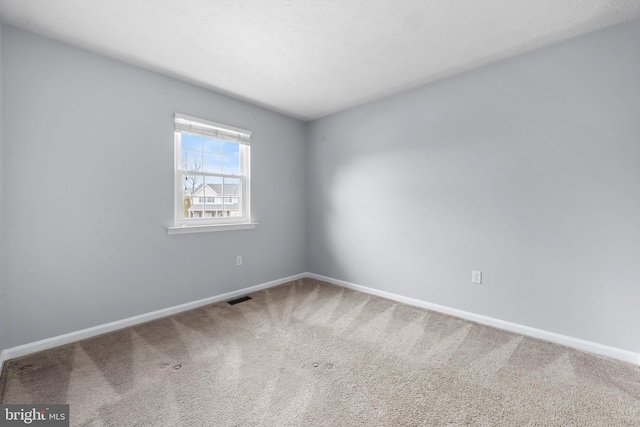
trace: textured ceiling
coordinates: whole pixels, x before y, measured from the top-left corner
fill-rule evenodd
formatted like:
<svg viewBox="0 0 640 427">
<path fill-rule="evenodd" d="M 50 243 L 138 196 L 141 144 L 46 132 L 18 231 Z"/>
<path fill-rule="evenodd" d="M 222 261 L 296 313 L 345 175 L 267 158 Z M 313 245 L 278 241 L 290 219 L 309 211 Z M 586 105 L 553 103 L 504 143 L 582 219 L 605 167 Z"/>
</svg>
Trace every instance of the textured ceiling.
<svg viewBox="0 0 640 427">
<path fill-rule="evenodd" d="M 640 0 L 216 0 L 0 0 L 0 21 L 251 102 L 305 120 L 316 118 L 594 30 L 640 17 Z"/>
</svg>

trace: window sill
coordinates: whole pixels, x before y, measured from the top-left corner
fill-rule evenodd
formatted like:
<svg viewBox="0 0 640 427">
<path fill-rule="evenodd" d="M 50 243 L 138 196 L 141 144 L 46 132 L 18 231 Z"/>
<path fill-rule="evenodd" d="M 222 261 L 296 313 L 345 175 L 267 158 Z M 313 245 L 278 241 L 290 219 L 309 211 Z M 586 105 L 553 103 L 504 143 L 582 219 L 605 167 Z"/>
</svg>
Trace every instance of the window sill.
<svg viewBox="0 0 640 427">
<path fill-rule="evenodd" d="M 227 231 L 248 229 L 252 229 L 256 227 L 257 223 L 239 223 L 235 224 L 226 224 L 204 225 L 193 225 L 175 226 L 171 226 L 167 227 L 167 231 L 169 235 L 176 234 L 184 234 L 193 233 L 210 232 Z"/>
</svg>

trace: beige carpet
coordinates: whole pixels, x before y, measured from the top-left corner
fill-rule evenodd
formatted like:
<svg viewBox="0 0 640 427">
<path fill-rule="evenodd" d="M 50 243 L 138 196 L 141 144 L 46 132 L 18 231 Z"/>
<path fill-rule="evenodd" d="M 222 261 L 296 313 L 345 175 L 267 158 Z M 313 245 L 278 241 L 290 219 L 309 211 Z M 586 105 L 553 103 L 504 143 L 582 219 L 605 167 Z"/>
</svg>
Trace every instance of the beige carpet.
<svg viewBox="0 0 640 427">
<path fill-rule="evenodd" d="M 71 425 L 88 426 L 545 426 L 640 426 L 640 367 L 578 351 L 307 279 L 252 294 L 253 300 L 231 306 L 223 302 L 120 331 L 7 362 L 0 384 L 3 403 L 70 403 Z"/>
</svg>

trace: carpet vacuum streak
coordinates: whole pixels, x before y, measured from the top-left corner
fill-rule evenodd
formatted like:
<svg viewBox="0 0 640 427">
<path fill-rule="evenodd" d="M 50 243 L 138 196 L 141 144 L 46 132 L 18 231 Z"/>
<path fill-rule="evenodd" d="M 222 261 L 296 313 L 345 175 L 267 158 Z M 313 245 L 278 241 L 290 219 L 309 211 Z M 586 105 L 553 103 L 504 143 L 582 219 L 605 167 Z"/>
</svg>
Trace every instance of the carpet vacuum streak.
<svg viewBox="0 0 640 427">
<path fill-rule="evenodd" d="M 252 299 L 235 305 L 218 303 L 6 362 L 0 383 L 1 403 L 70 403 L 71 426 L 528 426 L 640 426 L 640 367 L 587 353 L 309 279 L 304 279 L 251 294 Z"/>
</svg>

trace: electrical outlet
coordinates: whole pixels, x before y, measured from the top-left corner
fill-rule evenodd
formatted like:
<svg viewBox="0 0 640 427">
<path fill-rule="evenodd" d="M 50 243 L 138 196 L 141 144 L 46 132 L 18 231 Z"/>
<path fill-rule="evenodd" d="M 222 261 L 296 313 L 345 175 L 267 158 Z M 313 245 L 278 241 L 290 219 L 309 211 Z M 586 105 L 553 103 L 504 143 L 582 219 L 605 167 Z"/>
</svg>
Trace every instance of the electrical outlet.
<svg viewBox="0 0 640 427">
<path fill-rule="evenodd" d="M 241 266 L 243 263 L 242 256 L 237 256 L 237 266 Z"/>
<path fill-rule="evenodd" d="M 472 271 L 472 283 L 482 284 L 482 272 L 480 271 Z"/>
</svg>

